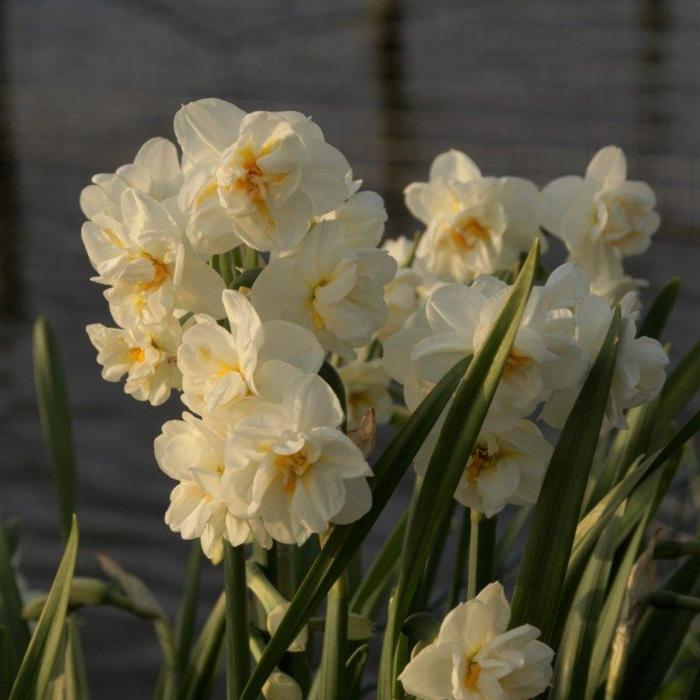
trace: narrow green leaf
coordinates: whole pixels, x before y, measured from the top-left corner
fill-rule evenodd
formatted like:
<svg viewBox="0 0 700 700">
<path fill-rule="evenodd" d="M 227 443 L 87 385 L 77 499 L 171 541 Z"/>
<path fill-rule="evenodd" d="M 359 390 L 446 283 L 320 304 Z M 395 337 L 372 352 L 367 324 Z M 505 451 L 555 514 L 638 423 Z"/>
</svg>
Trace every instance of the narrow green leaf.
<svg viewBox="0 0 700 700">
<path fill-rule="evenodd" d="M 256 700 L 266 678 L 284 654 L 289 645 L 312 616 L 335 581 L 347 565 L 374 524 L 447 403 L 469 363 L 469 358 L 465 358 L 453 367 L 422 402 L 390 442 L 375 465 L 375 475 L 371 482 L 373 498 L 371 510 L 362 518 L 351 525 L 334 526 L 323 548 L 312 563 L 291 602 L 290 607 L 253 672 L 241 700 Z"/>
<path fill-rule="evenodd" d="M 639 700 L 652 700 L 660 688 L 664 678 L 673 661 L 695 615 L 692 611 L 671 610 L 659 608 L 650 608 L 644 614 L 634 637 L 631 648 L 622 686 L 618 697 Z M 700 558 L 691 557 L 685 560 L 665 582 L 663 588 L 676 594 L 696 596 L 700 595 Z"/>
<path fill-rule="evenodd" d="M 217 600 L 194 646 L 183 682 L 178 689 L 177 700 L 205 700 L 210 697 L 216 677 L 218 660 L 220 655 L 224 636 L 226 601 L 225 596 L 223 592 Z"/>
<path fill-rule="evenodd" d="M 7 700 L 11 689 L 12 679 L 12 664 L 11 639 L 6 627 L 0 625 L 0 700 Z"/>
<path fill-rule="evenodd" d="M 367 644 L 363 644 L 355 650 L 346 663 L 347 692 L 346 696 L 349 700 L 353 700 L 359 696 L 361 680 L 369 655 L 369 648 Z"/>
<path fill-rule="evenodd" d="M 0 527 L 0 625 L 5 627 L 8 640 L 8 651 L 10 658 L 10 667 L 13 677 L 16 672 L 29 642 L 30 636 L 28 626 L 22 615 L 22 602 L 17 583 L 11 557 L 11 552 L 5 532 L 4 527 Z"/>
<path fill-rule="evenodd" d="M 655 547 L 654 556 L 657 559 L 673 559 L 691 555 L 695 556 L 700 555 L 700 539 L 689 539 L 691 540 L 661 542 Z"/>
<path fill-rule="evenodd" d="M 440 621 L 430 614 L 425 612 L 419 612 L 411 615 L 406 619 L 402 626 L 402 631 L 409 639 L 413 644 L 420 642 L 427 644 L 432 643 L 439 633 L 440 625 Z"/>
<path fill-rule="evenodd" d="M 224 551 L 226 601 L 226 656 L 227 700 L 238 700 L 248 679 L 250 668 L 249 638 L 247 612 L 246 562 L 244 546 L 234 547 L 225 542 Z"/>
<path fill-rule="evenodd" d="M 501 578 L 504 572 L 504 568 L 508 565 L 518 540 L 530 517 L 532 512 L 532 506 L 520 506 L 516 512 L 507 523 L 496 545 L 496 564 L 497 578 Z"/>
<path fill-rule="evenodd" d="M 64 700 L 89 700 L 89 691 L 80 635 L 79 623 L 76 616 L 70 616 L 66 622 L 67 634 L 64 669 L 65 677 Z"/>
<path fill-rule="evenodd" d="M 470 516 L 470 533 L 467 599 L 474 598 L 481 589 L 494 580 L 495 570 L 495 543 L 497 517 L 487 518 L 472 509 Z"/>
<path fill-rule="evenodd" d="M 638 336 L 645 336 L 658 339 L 661 335 L 679 294 L 681 287 L 681 279 L 675 276 L 662 288 L 651 304 L 647 313 L 638 330 Z"/>
<path fill-rule="evenodd" d="M 348 605 L 347 572 L 343 572 L 331 589 L 328 595 L 321 661 L 319 670 L 320 680 L 319 690 L 321 698 L 343 698 L 345 691 L 345 675 L 347 658 L 348 636 Z"/>
<path fill-rule="evenodd" d="M 396 573 L 396 567 L 401 551 L 407 520 L 407 513 L 404 513 L 396 527 L 370 567 L 351 600 L 350 611 L 364 615 L 370 618 L 374 618 L 377 608 Z"/>
<path fill-rule="evenodd" d="M 75 462 L 72 429 L 67 391 L 61 359 L 52 328 L 44 317 L 40 316 L 35 322 L 33 336 L 33 357 L 35 386 L 41 422 L 51 457 L 54 484 L 58 499 L 61 530 L 66 541 L 71 529 L 72 515 L 75 510 L 74 496 Z"/>
<path fill-rule="evenodd" d="M 53 582 L 46 604 L 37 623 L 12 688 L 9 700 L 28 700 L 32 698 L 42 698 L 48 688 L 57 654 L 60 646 L 65 624 L 70 586 L 74 571 L 78 544 L 78 530 L 77 521 L 74 516 L 71 530 L 62 559 Z"/>
<path fill-rule="evenodd" d="M 395 651 L 399 643 L 401 624 L 411 611 L 411 606 L 446 510 L 450 507 L 457 486 L 473 448 L 500 380 L 503 369 L 511 351 L 531 291 L 538 258 L 538 246 L 535 242 L 512 288 L 508 298 L 486 339 L 471 362 L 448 410 L 429 464 L 410 512 L 395 599 L 386 628 L 379 671 L 378 698 L 390 698 L 394 693 L 396 660 Z"/>
<path fill-rule="evenodd" d="M 344 417 L 341 428 L 343 432 L 346 432 L 347 422 L 347 407 L 345 391 L 345 387 L 341 378 L 336 369 L 328 362 L 324 361 L 318 373 L 321 378 L 324 379 L 334 392 L 340 403 Z"/>
<path fill-rule="evenodd" d="M 191 544 L 186 569 L 184 586 L 176 618 L 174 635 L 176 651 L 176 664 L 178 679 L 181 679 L 187 668 L 192 642 L 197 612 L 201 575 L 201 569 L 203 557 L 200 541 L 196 539 Z"/>
<path fill-rule="evenodd" d="M 669 376 L 662 391 L 659 408 L 658 422 L 662 428 L 677 416 L 695 395 L 700 388 L 700 343 L 697 343 L 683 359 Z"/>
<path fill-rule="evenodd" d="M 658 590 L 650 593 L 647 599 L 648 604 L 656 608 L 662 609 L 681 610 L 693 612 L 700 612 L 700 597 L 680 594 L 666 590 Z"/>
<path fill-rule="evenodd" d="M 552 637 L 570 553 L 573 545 L 576 527 L 589 473 L 598 441 L 616 360 L 621 311 L 617 308 L 603 345 L 562 430 L 548 467 L 536 506 L 517 580 L 512 606 L 512 627 L 528 623 L 540 628 L 542 641 L 549 644 Z M 547 562 L 547 576 L 542 575 L 542 563 Z"/>
<path fill-rule="evenodd" d="M 459 535 L 452 580 L 448 594 L 445 609 L 449 611 L 456 607 L 461 599 L 461 593 L 465 585 L 467 572 L 467 560 L 469 552 L 470 535 L 471 527 L 471 518 L 470 509 L 461 506 L 462 516 L 459 531 Z"/>
</svg>

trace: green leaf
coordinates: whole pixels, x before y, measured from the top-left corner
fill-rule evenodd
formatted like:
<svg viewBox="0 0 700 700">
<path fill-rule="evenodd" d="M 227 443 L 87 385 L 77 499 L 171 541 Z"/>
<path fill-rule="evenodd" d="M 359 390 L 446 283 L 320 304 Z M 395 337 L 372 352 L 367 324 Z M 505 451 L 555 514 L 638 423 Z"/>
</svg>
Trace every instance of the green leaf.
<svg viewBox="0 0 700 700">
<path fill-rule="evenodd" d="M 57 654 L 60 648 L 65 624 L 70 586 L 74 571 L 78 544 L 78 531 L 77 520 L 73 516 L 73 522 L 63 556 L 49 593 L 48 599 L 34 630 L 11 691 L 10 700 L 28 700 L 32 698 L 42 698 L 48 688 Z"/>
<path fill-rule="evenodd" d="M 311 617 L 335 581 L 345 568 L 376 521 L 445 406 L 469 363 L 469 358 L 465 358 L 453 367 L 422 402 L 390 442 L 375 465 L 375 475 L 371 482 L 373 498 L 371 510 L 362 518 L 354 523 L 333 528 L 324 546 L 308 569 L 279 627 L 268 644 L 243 693 L 242 700 L 256 700 L 266 678 L 282 657 L 288 647 Z"/>
<path fill-rule="evenodd" d="M 698 343 L 689 352 L 670 375 L 667 380 L 661 394 L 658 417 L 658 423 L 662 428 L 680 413 L 700 389 L 700 343 Z"/>
<path fill-rule="evenodd" d="M 225 627 L 225 617 L 226 601 L 225 596 L 223 592 L 217 600 L 194 646 L 183 682 L 179 688 L 177 696 L 178 700 L 205 700 L 210 697 L 216 677 L 218 660 L 221 651 Z"/>
<path fill-rule="evenodd" d="M 0 700 L 7 700 L 11 689 L 12 679 L 12 663 L 11 642 L 9 634 L 6 627 L 0 625 Z"/>
<path fill-rule="evenodd" d="M 11 551 L 4 527 L 0 527 L 0 624 L 5 628 L 7 637 L 7 652 L 10 658 L 10 667 L 13 677 L 19 667 L 20 662 L 29 643 L 30 636 L 28 626 L 22 615 L 22 602 L 11 558 Z"/>
<path fill-rule="evenodd" d="M 420 642 L 427 644 L 431 644 L 438 635 L 440 628 L 440 621 L 430 614 L 426 612 L 419 612 L 411 615 L 406 619 L 402 626 L 402 631 L 409 639 L 413 644 Z"/>
<path fill-rule="evenodd" d="M 647 599 L 648 604 L 656 608 L 665 609 L 690 611 L 696 613 L 700 612 L 700 597 L 680 594 L 666 590 L 658 590 L 650 593 Z"/>
<path fill-rule="evenodd" d="M 351 600 L 350 611 L 373 618 L 382 599 L 396 573 L 396 566 L 401 552 L 408 514 L 404 512 L 396 527 L 370 567 Z"/>
<path fill-rule="evenodd" d="M 457 486 L 473 448 L 494 395 L 519 328 L 532 286 L 538 258 L 538 246 L 537 241 L 533 246 L 503 307 L 491 330 L 470 364 L 449 408 L 428 466 L 410 512 L 394 603 L 391 607 L 384 638 L 378 685 L 378 698 L 391 698 L 394 692 L 394 653 L 399 643 L 402 622 L 411 613 L 411 606 L 427 561 L 434 546 L 446 510 L 450 507 Z"/>
<path fill-rule="evenodd" d="M 676 655 L 695 615 L 693 611 L 682 611 L 674 609 L 650 608 L 644 613 L 633 640 L 621 690 L 618 697 L 639 700 L 652 700 L 660 688 L 664 678 Z M 676 594 L 696 596 L 700 595 L 700 558 L 691 557 L 685 560 L 665 582 L 663 588 Z"/>
<path fill-rule="evenodd" d="M 226 601 L 226 656 L 227 700 L 238 700 L 248 679 L 250 668 L 249 638 L 247 612 L 246 562 L 244 546 L 232 546 L 225 542 L 224 551 Z"/>
<path fill-rule="evenodd" d="M 347 572 L 343 572 L 331 589 L 328 596 L 321 661 L 319 670 L 320 682 L 319 689 L 321 698 L 342 698 L 346 689 L 345 681 L 348 641 L 348 605 Z"/>
<path fill-rule="evenodd" d="M 469 552 L 470 535 L 471 527 L 471 514 L 469 509 L 461 506 L 462 516 L 459 531 L 459 536 L 452 579 L 446 603 L 446 610 L 449 611 L 456 607 L 461 599 L 461 593 L 466 581 L 467 569 L 467 560 Z"/>
<path fill-rule="evenodd" d="M 67 391 L 62 364 L 52 328 L 44 317 L 40 316 L 35 322 L 33 336 L 33 356 L 35 387 L 42 426 L 51 457 L 54 484 L 58 498 L 61 530 L 65 541 L 71 529 L 72 516 L 75 510 L 74 498 L 75 462 L 72 429 Z"/>
<path fill-rule="evenodd" d="M 356 649 L 347 661 L 346 668 L 346 682 L 347 692 L 346 697 L 352 700 L 359 694 L 362 675 L 368 659 L 369 653 L 369 648 L 367 644 L 363 644 Z"/>
<path fill-rule="evenodd" d="M 657 559 L 673 559 L 691 555 L 695 556 L 700 555 L 700 539 L 689 539 L 691 540 L 661 542 L 655 547 L 654 556 Z"/>
<path fill-rule="evenodd" d="M 496 566 L 497 578 L 502 578 L 503 570 L 508 564 L 520 536 L 532 513 L 532 506 L 520 506 L 507 523 L 496 545 Z"/>
<path fill-rule="evenodd" d="M 681 287 L 681 279 L 675 276 L 663 287 L 651 304 L 647 313 L 638 330 L 638 337 L 645 336 L 658 339 L 661 335 L 679 294 Z"/>
<path fill-rule="evenodd" d="M 495 572 L 495 558 L 497 517 L 488 518 L 471 509 L 470 518 L 470 533 L 467 599 L 474 598 L 481 589 L 494 580 Z"/>
<path fill-rule="evenodd" d="M 346 432 L 347 422 L 347 404 L 344 384 L 336 369 L 328 362 L 324 361 L 318 373 L 321 378 L 324 379 L 334 392 L 340 403 L 344 416 L 341 428 L 343 432 Z"/>
<path fill-rule="evenodd" d="M 192 642 L 197 612 L 201 575 L 201 568 L 203 556 L 200 540 L 196 539 L 191 543 L 185 576 L 184 586 L 176 618 L 174 634 L 176 653 L 176 664 L 178 679 L 181 679 L 187 668 Z"/>
<path fill-rule="evenodd" d="M 617 307 L 603 345 L 562 430 L 548 467 L 534 513 L 517 580 L 512 605 L 512 627 L 528 623 L 540 628 L 543 643 L 551 642 L 570 553 L 588 477 L 598 441 L 616 361 L 621 311 Z M 546 561 L 547 573 L 543 577 L 542 566 Z"/>
</svg>

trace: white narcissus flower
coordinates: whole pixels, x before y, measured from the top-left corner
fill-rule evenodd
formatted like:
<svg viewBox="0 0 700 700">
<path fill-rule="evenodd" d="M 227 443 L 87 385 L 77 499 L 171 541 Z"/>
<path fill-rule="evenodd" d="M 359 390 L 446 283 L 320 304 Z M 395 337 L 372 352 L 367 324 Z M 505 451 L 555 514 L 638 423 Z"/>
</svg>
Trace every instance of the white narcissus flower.
<svg viewBox="0 0 700 700">
<path fill-rule="evenodd" d="M 383 199 L 377 193 L 369 191 L 356 191 L 336 209 L 322 217 L 322 220 L 337 220 L 344 224 L 347 238 L 353 240 L 355 246 L 376 247 L 381 240 L 386 222 L 388 218 Z M 350 187 L 359 189 L 361 182 L 357 181 Z"/>
<path fill-rule="evenodd" d="M 118 221 L 121 221 L 121 198 L 126 189 L 133 188 L 160 202 L 168 201 L 176 196 L 183 182 L 183 177 L 176 148 L 172 142 L 159 137 L 150 139 L 139 150 L 132 163 L 119 167 L 115 173 L 95 175 L 92 179 L 92 184 L 83 189 L 80 196 L 80 206 L 86 217 L 91 220 L 99 214 L 104 214 Z"/>
<path fill-rule="evenodd" d="M 620 301 L 621 324 L 616 362 L 603 425 L 604 433 L 613 428 L 626 429 L 625 411 L 655 398 L 661 390 L 665 381 L 668 356 L 658 341 L 645 336 L 637 337 L 637 321 L 639 313 L 639 299 L 633 292 L 628 292 Z M 593 295 L 589 295 L 576 302 L 574 309 L 576 321 L 576 342 L 587 351 L 590 363 L 594 361 L 606 336 L 614 311 L 606 300 Z M 542 418 L 554 427 L 561 427 L 572 407 L 578 391 L 564 390 L 554 395 L 543 411 Z"/>
<path fill-rule="evenodd" d="M 462 284 L 451 284 L 440 287 L 431 294 L 424 309 L 418 312 L 403 330 L 387 340 L 384 347 L 384 367 L 391 377 L 403 384 L 405 399 L 409 409 L 413 411 L 432 388 L 457 361 L 477 351 L 489 333 L 510 291 L 510 287 L 494 277 L 482 276 L 469 286 Z M 491 415 L 509 419 L 529 416 L 538 404 L 548 399 L 554 392 L 578 385 L 586 368 L 586 354 L 575 344 L 573 315 L 569 310 L 557 307 L 562 290 L 547 286 L 534 288 L 490 410 Z"/>
<path fill-rule="evenodd" d="M 536 237 L 545 242 L 538 228 L 537 203 L 537 189 L 533 183 L 520 178 L 483 177 L 477 166 L 464 154 L 454 149 L 438 155 L 431 165 L 429 182 L 412 183 L 405 190 L 406 204 L 412 214 L 427 226 L 416 251 L 417 259 L 428 273 L 444 281 L 470 282 L 479 275 L 505 269 L 517 263 L 520 255 L 528 250 Z"/>
<path fill-rule="evenodd" d="M 278 670 L 274 670 L 267 679 L 264 684 L 262 690 L 263 697 L 267 700 L 303 700 L 303 694 L 301 689 L 297 682 L 290 676 Z"/>
<path fill-rule="evenodd" d="M 338 429 L 343 419 L 342 409 L 335 395 L 328 385 L 317 375 L 306 375 L 295 379 L 285 387 L 281 402 L 277 404 L 260 402 L 255 414 L 238 421 L 229 432 L 226 455 L 226 487 L 248 504 L 248 515 L 260 517 L 270 535 L 277 541 L 287 544 L 303 544 L 311 534 L 325 532 L 331 523 L 350 523 L 363 516 L 371 507 L 371 492 L 366 478 L 373 473 L 358 447 Z"/>
<path fill-rule="evenodd" d="M 475 598 L 459 605 L 447 615 L 442 623 L 437 639 L 418 653 L 405 667 L 399 678 L 406 692 L 423 700 L 525 700 L 538 696 L 549 686 L 552 676 L 553 650 L 538 640 L 540 630 L 527 624 L 508 630 L 511 612 L 501 584 L 494 582 L 485 587 Z"/>
<path fill-rule="evenodd" d="M 414 269 L 407 267 L 414 247 L 413 242 L 404 236 L 394 239 L 386 240 L 382 247 L 396 260 L 398 267 L 395 277 L 384 287 L 384 296 L 388 309 L 388 316 L 387 321 L 377 334 L 377 338 L 383 341 L 400 330 L 408 317 L 417 310 L 420 302 L 419 288 L 423 282 L 422 276 Z"/>
<path fill-rule="evenodd" d="M 279 251 L 295 247 L 305 235 L 313 218 L 327 213 L 339 206 L 348 197 L 351 172 L 348 163 L 339 151 L 327 143 L 320 128 L 308 118 L 296 112 L 272 112 L 258 111 L 247 114 L 234 105 L 218 99 L 203 99 L 184 105 L 175 116 L 174 129 L 184 155 L 186 181 L 180 193 L 180 206 L 190 217 L 188 232 L 195 249 L 207 254 L 224 253 L 242 242 L 260 251 Z"/>
<path fill-rule="evenodd" d="M 473 451 L 466 464 L 455 494 L 455 499 L 461 504 L 490 518 L 502 510 L 507 504 L 522 505 L 531 505 L 536 503 L 544 476 L 552 453 L 552 447 L 533 422 L 523 419 L 511 424 L 486 419 Z M 416 472 L 422 476 L 427 468 L 439 435 L 439 429 L 444 422 L 444 415 L 438 423 L 438 429 L 431 432 L 416 456 L 414 463 Z"/>
<path fill-rule="evenodd" d="M 111 286 L 105 293 L 113 318 L 123 329 L 144 325 L 156 325 L 162 323 L 177 310 L 209 313 L 219 318 L 224 314 L 220 298 L 224 285 L 218 274 L 203 261 L 190 254 L 180 226 L 162 204 L 135 189 L 126 189 L 121 198 L 122 223 L 112 221 L 109 231 L 113 238 L 102 246 L 95 243 L 105 230 L 97 222 L 101 215 L 97 215 L 94 222 L 86 222 L 83 227 L 83 238 L 94 266 L 101 275 L 94 280 Z"/>
<path fill-rule="evenodd" d="M 540 195 L 540 217 L 542 225 L 565 243 L 569 252 L 569 259 L 582 267 L 595 283 L 600 279 L 611 283 L 623 277 L 622 257 L 644 253 L 660 223 L 660 216 L 655 210 L 656 198 L 652 189 L 644 182 L 627 180 L 627 163 L 623 152 L 619 147 L 609 146 L 600 150 L 591 161 L 583 178 L 571 175 L 556 179 L 544 187 Z"/>
<path fill-rule="evenodd" d="M 251 300 L 263 319 L 280 319 L 301 325 L 315 332 L 323 347 L 348 359 L 356 357 L 355 349 L 366 345 L 387 320 L 387 306 L 384 300 L 384 287 L 395 277 L 396 263 L 387 252 L 362 245 L 358 247 L 353 239 L 347 237 L 344 225 L 339 221 L 323 221 L 315 225 L 294 253 L 273 260 L 259 275 L 250 294 Z"/>
<path fill-rule="evenodd" d="M 368 410 L 373 409 L 375 413 L 376 424 L 384 424 L 390 422 L 393 415 L 393 402 L 388 390 L 390 378 L 383 368 L 380 358 L 369 361 L 357 361 L 344 365 L 337 370 L 345 386 L 347 407 L 347 426 L 349 431 L 357 428 L 362 418 Z"/>
<path fill-rule="evenodd" d="M 181 338 L 181 327 L 179 322 L 171 318 L 170 321 L 162 326 L 149 328 L 145 327 L 125 330 L 120 328 L 109 328 L 99 324 L 88 325 L 86 329 L 91 342 L 98 352 L 97 361 L 103 367 L 102 376 L 108 382 L 118 382 L 126 373 L 127 377 L 124 391 L 138 400 L 146 401 L 155 406 L 161 405 L 169 398 L 172 389 L 179 389 L 181 385 L 181 376 L 176 364 L 176 354 Z"/>
<path fill-rule="evenodd" d="M 165 523 L 186 540 L 199 538 L 204 554 L 215 563 L 221 562 L 223 554 L 224 539 L 235 546 L 251 541 L 254 537 L 262 546 L 269 547 L 271 542 L 260 522 L 254 518 L 239 517 L 246 509 L 246 504 L 237 500 L 236 494 L 223 487 L 225 437 L 223 427 L 211 422 L 205 422 L 185 412 L 182 420 L 167 421 L 154 444 L 156 459 L 161 470 L 180 483 L 171 491 L 170 504 L 165 516 Z"/>
<path fill-rule="evenodd" d="M 194 317 L 194 323 L 184 333 L 177 357 L 178 366 L 183 376 L 183 402 L 192 410 L 201 415 L 221 415 L 243 399 L 253 396 L 275 400 L 289 377 L 301 373 L 316 373 L 323 361 L 324 353 L 313 333 L 301 327 L 285 321 L 268 321 L 263 323 L 248 298 L 238 291 L 226 290 L 222 296 L 230 331 L 217 324 L 213 318 L 203 315 Z"/>
</svg>

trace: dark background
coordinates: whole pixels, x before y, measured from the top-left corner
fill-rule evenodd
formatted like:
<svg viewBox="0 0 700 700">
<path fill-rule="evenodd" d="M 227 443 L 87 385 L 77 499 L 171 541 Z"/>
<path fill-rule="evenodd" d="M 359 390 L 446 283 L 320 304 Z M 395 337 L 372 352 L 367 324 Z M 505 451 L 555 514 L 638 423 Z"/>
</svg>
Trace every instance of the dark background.
<svg viewBox="0 0 700 700">
<path fill-rule="evenodd" d="M 650 279 L 652 292 L 673 274 L 684 276 L 684 288 L 668 332 L 674 358 L 687 351 L 699 335 L 700 265 L 698 229 L 700 77 L 700 4 L 695 0 L 508 1 L 408 0 L 205 1 L 145 0 L 0 0 L 0 518 L 19 514 L 24 520 L 22 567 L 30 590 L 46 586 L 59 558 L 57 517 L 33 395 L 30 340 L 32 319 L 44 312 L 55 326 L 64 357 L 75 424 L 78 461 L 78 509 L 82 532 L 81 574 L 96 572 L 92 551 L 106 551 L 145 580 L 172 612 L 178 595 L 187 547 L 162 524 L 170 485 L 154 464 L 151 441 L 164 421 L 181 411 L 176 400 L 157 410 L 124 396 L 121 386 L 103 383 L 83 327 L 90 322 L 109 323 L 107 309 L 81 246 L 78 195 L 91 176 L 130 161 L 141 143 L 155 134 L 172 138 L 171 118 L 181 103 L 211 95 L 234 101 L 244 109 L 295 109 L 311 114 L 369 187 L 385 195 L 391 219 L 389 233 L 411 233 L 414 225 L 402 208 L 401 189 L 412 180 L 425 178 L 432 157 L 451 146 L 468 152 L 488 175 L 518 174 L 542 184 L 561 174 L 581 173 L 597 148 L 615 142 L 628 153 L 631 177 L 649 181 L 658 192 L 663 223 L 650 254 L 630 263 L 631 273 Z M 94 698 L 149 697 L 159 653 L 150 627 L 119 613 L 100 611 L 86 614 L 85 643 Z M 377 547 L 406 500 L 402 493 L 373 535 L 369 546 Z M 220 572 L 207 566 L 204 600 L 211 600 L 220 588 Z"/>
</svg>

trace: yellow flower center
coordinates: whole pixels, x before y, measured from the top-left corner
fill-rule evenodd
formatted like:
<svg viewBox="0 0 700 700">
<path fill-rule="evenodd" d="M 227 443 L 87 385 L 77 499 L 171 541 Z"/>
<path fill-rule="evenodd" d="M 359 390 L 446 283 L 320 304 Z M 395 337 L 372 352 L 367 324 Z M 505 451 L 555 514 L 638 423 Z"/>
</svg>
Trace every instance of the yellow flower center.
<svg viewBox="0 0 700 700">
<path fill-rule="evenodd" d="M 503 377 L 506 378 L 519 371 L 531 363 L 531 359 L 527 356 L 523 355 L 513 348 L 507 359 L 503 371 Z"/>
<path fill-rule="evenodd" d="M 129 359 L 133 362 L 143 362 L 145 358 L 145 352 L 143 348 L 139 347 L 130 347 L 127 352 Z"/>
<path fill-rule="evenodd" d="M 482 471 L 494 465 L 498 460 L 498 453 L 490 455 L 487 448 L 477 445 L 472 453 L 466 469 L 468 481 L 473 484 L 476 483 Z"/>
<path fill-rule="evenodd" d="M 465 687 L 469 690 L 475 690 L 480 674 L 481 670 L 479 664 L 475 662 L 468 662 L 467 666 L 467 670 L 464 679 L 464 683 Z"/>
<path fill-rule="evenodd" d="M 143 282 L 139 283 L 138 287 L 141 292 L 151 291 L 159 288 L 170 276 L 170 271 L 165 263 L 147 254 L 144 255 L 150 262 L 153 268 L 153 278 L 147 282 Z"/>
<path fill-rule="evenodd" d="M 472 251 L 478 244 L 488 241 L 489 237 L 489 231 L 479 220 L 474 217 L 469 218 L 457 224 L 450 230 L 449 235 L 451 242 L 458 248 L 465 251 Z"/>
<path fill-rule="evenodd" d="M 297 477 L 303 476 L 311 466 L 303 449 L 299 451 L 290 455 L 277 455 L 274 460 L 274 464 L 282 473 L 283 483 L 282 487 L 284 492 L 291 495 L 295 490 Z"/>
</svg>

